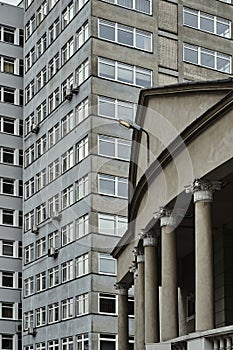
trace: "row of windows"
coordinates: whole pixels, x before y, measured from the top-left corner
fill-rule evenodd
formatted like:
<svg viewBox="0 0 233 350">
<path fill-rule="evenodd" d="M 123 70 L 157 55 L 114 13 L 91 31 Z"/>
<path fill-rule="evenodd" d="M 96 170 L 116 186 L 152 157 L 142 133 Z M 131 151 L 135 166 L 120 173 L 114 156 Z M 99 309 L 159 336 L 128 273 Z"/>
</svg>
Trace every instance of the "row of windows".
<svg viewBox="0 0 233 350">
<path fill-rule="evenodd" d="M 36 309 L 35 312 L 35 327 L 39 327 L 56 322 L 60 320 L 65 320 L 71 318 L 75 316 L 80 316 L 89 312 L 89 301 L 88 294 L 86 293 L 75 297 L 75 313 L 74 310 L 74 298 L 69 298 L 62 301 L 60 307 L 58 302 L 48 305 L 48 307 L 44 306 Z M 24 330 L 28 329 L 29 327 L 33 327 L 34 323 L 34 314 L 33 310 L 24 313 Z M 46 315 L 46 308 L 47 310 L 47 318 Z"/>
<path fill-rule="evenodd" d="M 101 77 L 132 85 L 143 87 L 152 87 L 152 71 L 147 69 L 136 66 L 129 65 L 124 63 L 103 58 L 98 58 L 98 76 Z"/>
<path fill-rule="evenodd" d="M 22 274 L 21 272 L 5 271 L 0 271 L 0 287 L 10 288 L 17 289 L 21 289 L 22 287 Z"/>
<path fill-rule="evenodd" d="M 0 41 L 10 44 L 19 45 L 19 46 L 23 46 L 24 37 L 22 29 L 15 28 L 13 27 L 0 25 Z"/>
<path fill-rule="evenodd" d="M 8 73 L 18 75 L 23 76 L 23 60 L 18 59 L 13 57 L 1 56 L 0 57 L 0 71 L 4 73 Z"/>
<path fill-rule="evenodd" d="M 24 280 L 24 297 L 26 297 L 53 287 L 65 282 L 67 281 L 62 279 L 67 278 L 68 267 L 70 268 L 69 275 L 72 280 L 74 272 L 73 269 L 73 260 L 65 263 L 60 266 L 56 266 L 52 268 L 47 271 L 43 271 L 35 276 L 32 276 Z M 116 261 L 111 255 L 103 253 L 99 253 L 98 258 L 98 272 L 101 274 L 116 275 Z M 75 274 L 74 278 L 78 278 L 85 275 L 89 273 L 90 269 L 90 264 L 91 258 L 87 252 L 86 254 L 80 256 L 75 259 Z M 52 242 L 52 245 L 56 247 L 55 242 Z M 51 239 L 51 234 L 50 236 L 48 239 Z"/>
<path fill-rule="evenodd" d="M 134 10 L 147 14 L 151 14 L 152 12 L 152 0 L 103 0 L 103 1 L 120 6 L 130 9 Z"/>
<path fill-rule="evenodd" d="M 103 20 L 99 20 L 99 37 L 103 39 L 118 43 L 124 45 L 137 48 L 145 51 L 152 52 L 152 33 L 147 32 L 139 29 L 127 26 L 114 22 Z"/>
<path fill-rule="evenodd" d="M 20 241 L 14 241 L 5 239 L 1 239 L 0 242 L 0 256 L 13 257 L 17 258 L 21 258 L 22 256 L 22 242 Z"/>
<path fill-rule="evenodd" d="M 188 8 L 184 8 L 183 11 L 183 24 L 191 27 L 220 36 L 228 38 L 231 38 L 231 21 L 226 19 L 197 10 L 192 9 Z"/>
<path fill-rule="evenodd" d="M 81 26 L 80 26 L 75 35 L 70 37 L 68 41 L 65 43 L 61 49 L 61 52 L 57 52 L 54 56 L 48 63 L 48 79 L 50 79 L 54 76 L 61 66 L 65 64 L 74 53 L 76 47 L 76 51 L 88 40 L 89 34 L 89 29 L 88 22 L 86 22 Z M 44 33 L 41 38 L 37 41 L 36 45 L 32 47 L 25 57 L 25 71 L 27 72 L 41 55 L 43 54 L 46 49 L 48 45 L 52 44 L 58 36 L 60 32 L 60 25 L 59 18 L 57 18 L 48 29 L 48 34 Z"/>
<path fill-rule="evenodd" d="M 22 227 L 22 211 L 11 209 L 0 208 L 0 225 L 14 226 L 18 227 Z"/>
<path fill-rule="evenodd" d="M 76 350 L 86 350 L 90 349 L 90 342 L 91 336 L 89 339 L 88 333 L 84 333 L 76 336 L 74 341 L 73 336 L 59 339 L 48 340 L 47 345 L 47 349 L 45 342 L 36 343 L 35 346 L 32 344 L 24 346 L 24 350 L 74 350 L 76 342 Z M 117 350 L 117 336 L 112 334 L 108 334 L 98 334 L 98 350 Z M 134 346 L 134 341 L 133 337 L 129 337 L 129 350 L 133 350 Z M 13 350 L 13 348 L 9 347 L 7 349 Z"/>
<path fill-rule="evenodd" d="M 209 68 L 225 73 L 231 73 L 231 62 L 232 60 L 230 55 L 225 54 L 198 46 L 192 45 L 185 43 L 184 44 L 183 48 L 184 52 L 184 61 L 187 62 L 199 65 L 204 67 Z"/>
<path fill-rule="evenodd" d="M 52 112 L 66 97 L 68 88 L 70 91 L 70 93 L 74 93 L 77 91 L 72 89 L 76 89 L 88 78 L 89 74 L 89 63 L 87 59 L 76 69 L 74 75 L 72 74 L 65 79 L 61 85 L 61 100 L 59 97 L 59 87 L 48 97 L 48 113 Z M 28 84 L 25 89 L 25 104 L 27 104 L 35 95 L 46 83 L 46 76 L 47 74 L 46 67 L 44 67 L 41 72 L 37 76 L 37 77 Z M 74 81 L 76 86 L 74 88 Z M 72 95 L 69 96 L 72 98 Z"/>
</svg>

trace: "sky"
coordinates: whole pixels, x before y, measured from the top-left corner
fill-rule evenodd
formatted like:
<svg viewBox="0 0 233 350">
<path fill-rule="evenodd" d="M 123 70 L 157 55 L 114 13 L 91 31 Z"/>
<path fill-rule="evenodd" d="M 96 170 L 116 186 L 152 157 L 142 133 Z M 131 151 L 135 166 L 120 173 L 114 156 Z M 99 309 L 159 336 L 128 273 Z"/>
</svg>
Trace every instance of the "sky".
<svg viewBox="0 0 233 350">
<path fill-rule="evenodd" d="M 0 0 L 0 2 L 9 3 L 7 4 L 15 5 L 19 5 L 17 4 L 21 1 L 19 0 Z"/>
</svg>

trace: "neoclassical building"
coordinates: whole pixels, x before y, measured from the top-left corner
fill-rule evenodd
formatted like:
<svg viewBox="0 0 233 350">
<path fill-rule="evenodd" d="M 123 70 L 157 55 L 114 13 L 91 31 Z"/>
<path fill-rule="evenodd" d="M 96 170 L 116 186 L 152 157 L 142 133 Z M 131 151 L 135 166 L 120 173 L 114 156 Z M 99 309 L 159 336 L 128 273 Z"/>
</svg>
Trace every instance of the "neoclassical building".
<svg viewBox="0 0 233 350">
<path fill-rule="evenodd" d="M 130 126 L 134 129 L 129 178 L 131 183 L 129 211 L 129 228 L 112 252 L 117 261 L 117 280 L 116 287 L 119 293 L 118 340 L 120 350 L 128 350 L 128 335 L 127 294 L 130 287 L 134 284 L 135 296 L 135 350 L 231 350 L 233 345 L 233 224 L 232 206 L 233 182 L 233 79 L 214 81 L 190 83 L 147 89 L 141 91 L 135 125 Z"/>
</svg>

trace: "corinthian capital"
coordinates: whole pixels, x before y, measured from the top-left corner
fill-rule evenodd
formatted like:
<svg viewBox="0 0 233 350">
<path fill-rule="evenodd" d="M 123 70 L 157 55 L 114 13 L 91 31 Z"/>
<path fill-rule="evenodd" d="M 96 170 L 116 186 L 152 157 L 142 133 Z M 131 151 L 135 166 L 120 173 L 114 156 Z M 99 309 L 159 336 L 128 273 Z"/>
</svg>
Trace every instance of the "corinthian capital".
<svg viewBox="0 0 233 350">
<path fill-rule="evenodd" d="M 219 181 L 209 181 L 202 179 L 195 179 L 191 185 L 185 186 L 186 193 L 193 193 L 194 197 L 194 202 L 203 201 L 208 202 L 212 202 L 213 200 L 213 192 L 214 192 L 221 189 L 221 182 Z"/>
</svg>

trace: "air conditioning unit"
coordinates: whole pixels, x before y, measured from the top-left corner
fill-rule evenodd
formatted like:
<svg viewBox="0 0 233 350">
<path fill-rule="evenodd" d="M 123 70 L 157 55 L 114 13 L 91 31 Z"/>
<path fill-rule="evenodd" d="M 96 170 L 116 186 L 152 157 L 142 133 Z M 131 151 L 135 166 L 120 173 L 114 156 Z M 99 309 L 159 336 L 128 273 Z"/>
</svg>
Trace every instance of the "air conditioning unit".
<svg viewBox="0 0 233 350">
<path fill-rule="evenodd" d="M 38 234 L 39 232 L 39 230 L 37 226 L 35 225 L 33 225 L 31 231 L 33 232 L 31 233 Z"/>
<path fill-rule="evenodd" d="M 56 248 L 52 247 L 48 249 L 48 256 L 56 258 L 58 254 L 58 250 Z"/>
<path fill-rule="evenodd" d="M 57 220 L 57 221 L 61 220 L 62 214 L 57 211 L 54 211 L 52 214 L 52 218 L 53 220 Z"/>
<path fill-rule="evenodd" d="M 75 94 L 77 94 L 79 91 L 79 87 L 77 83 L 74 83 L 72 87 L 72 88 L 71 92 Z"/>
<path fill-rule="evenodd" d="M 36 335 L 36 331 L 33 327 L 29 327 L 28 330 L 28 334 L 34 336 Z"/>
<path fill-rule="evenodd" d="M 31 130 L 29 130 L 33 133 L 37 134 L 39 131 L 39 125 L 34 123 L 31 125 Z"/>
<path fill-rule="evenodd" d="M 72 99 L 72 92 L 70 88 L 67 88 L 65 92 L 64 97 L 65 99 L 70 100 Z"/>
<path fill-rule="evenodd" d="M 17 324 L 16 327 L 16 333 L 19 334 L 22 332 L 22 324 Z"/>
</svg>

